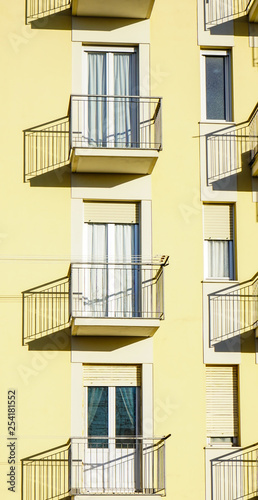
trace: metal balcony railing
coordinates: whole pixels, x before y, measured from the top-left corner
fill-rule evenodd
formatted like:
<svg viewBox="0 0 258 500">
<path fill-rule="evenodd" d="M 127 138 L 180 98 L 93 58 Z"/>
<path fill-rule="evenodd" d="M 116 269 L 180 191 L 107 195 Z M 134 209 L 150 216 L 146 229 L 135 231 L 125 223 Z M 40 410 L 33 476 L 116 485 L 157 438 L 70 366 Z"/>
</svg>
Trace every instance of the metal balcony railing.
<svg viewBox="0 0 258 500">
<path fill-rule="evenodd" d="M 26 0 L 26 23 L 30 23 L 44 17 L 69 9 L 71 6 L 71 0 Z"/>
<path fill-rule="evenodd" d="M 60 167 L 71 164 L 71 150 L 75 148 L 84 149 L 114 149 L 119 148 L 121 149 L 162 150 L 162 111 L 161 98 L 132 96 L 92 96 L 71 96 L 69 116 L 25 130 L 24 135 L 24 180 L 26 181 L 41 174 L 52 171 Z"/>
<path fill-rule="evenodd" d="M 208 183 L 211 183 L 217 180 L 219 180 L 241 171 L 244 158 L 244 154 L 248 154 L 247 163 L 251 163 L 257 152 L 258 140 L 258 104 L 257 104 L 246 122 L 231 126 L 215 132 L 206 135 L 207 161 L 207 169 Z"/>
<path fill-rule="evenodd" d="M 160 494 L 165 495 L 165 441 L 169 436 L 161 438 L 147 438 L 130 436 L 115 438 L 100 436 L 102 437 L 79 438 L 70 439 L 66 445 L 27 458 L 22 460 L 22 482 L 23 500 L 42 500 L 61 499 L 73 495 L 100 494 L 104 493 L 109 494 Z"/>
<path fill-rule="evenodd" d="M 211 459 L 212 487 L 212 500 L 245 500 L 258 498 L 258 445 L 257 443 L 249 447 L 243 448 L 212 460 Z"/>
<path fill-rule="evenodd" d="M 206 0 L 205 5 L 205 26 L 209 29 L 213 27 L 218 25 L 243 16 L 248 14 L 255 0 Z"/>
<path fill-rule="evenodd" d="M 92 95 L 73 95 L 71 98 L 71 124 L 70 128 L 71 138 L 71 148 L 135 148 L 161 150 L 162 146 L 161 113 L 162 109 L 161 104 L 161 98 L 132 96 Z"/>
<path fill-rule="evenodd" d="M 166 263 L 150 263 L 144 264 L 140 262 L 118 263 L 86 263 L 72 264 L 71 269 L 71 306 L 72 316 L 77 317 L 106 318 L 104 317 L 117 318 L 163 319 L 164 315 L 164 279 L 163 268 Z"/>
<path fill-rule="evenodd" d="M 69 117 L 65 117 L 24 131 L 24 180 L 26 181 L 41 174 L 52 171 L 56 168 L 70 164 L 69 124 Z"/>
<path fill-rule="evenodd" d="M 258 319 L 258 277 L 256 274 L 253 279 L 243 283 L 229 287 L 209 295 L 210 336 L 210 344 L 214 345 L 219 342 L 226 340 L 235 336 L 251 330 L 257 327 Z"/>
<path fill-rule="evenodd" d="M 135 257 L 134 262 L 122 263 L 72 263 L 67 277 L 51 282 L 23 292 L 23 339 L 25 343 L 69 327 L 71 318 L 111 318 L 130 319 L 134 318 L 143 319 L 164 319 L 164 268 L 168 263 L 168 258 L 164 257 L 145 264 Z"/>
</svg>

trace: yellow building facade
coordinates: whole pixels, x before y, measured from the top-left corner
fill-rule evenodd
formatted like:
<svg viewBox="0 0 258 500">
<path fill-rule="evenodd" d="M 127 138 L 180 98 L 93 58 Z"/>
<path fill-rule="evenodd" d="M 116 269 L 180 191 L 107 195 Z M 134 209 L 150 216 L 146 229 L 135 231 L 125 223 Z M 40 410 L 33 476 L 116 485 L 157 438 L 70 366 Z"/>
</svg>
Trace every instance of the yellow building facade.
<svg viewBox="0 0 258 500">
<path fill-rule="evenodd" d="M 167 0 L 96 0 L 91 5 L 85 0 L 21 0 L 4 6 L 1 19 L 2 103 L 2 211 L 0 235 L 1 296 L 1 471 L 0 492 L 3 499 L 39 500 L 100 498 L 106 495 L 150 498 L 226 500 L 257 498 L 258 482 L 256 417 L 258 409 L 254 390 L 258 385 L 257 359 L 258 285 L 256 257 L 258 211 L 257 108 L 258 26 L 258 2 L 220 0 L 171 2 Z"/>
</svg>

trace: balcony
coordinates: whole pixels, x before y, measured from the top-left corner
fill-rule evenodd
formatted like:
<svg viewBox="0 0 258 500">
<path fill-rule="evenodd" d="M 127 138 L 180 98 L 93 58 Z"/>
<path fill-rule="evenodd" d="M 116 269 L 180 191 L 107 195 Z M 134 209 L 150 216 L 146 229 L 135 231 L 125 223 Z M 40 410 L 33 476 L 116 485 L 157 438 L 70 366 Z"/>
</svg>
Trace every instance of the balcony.
<svg viewBox="0 0 258 500">
<path fill-rule="evenodd" d="M 211 184 L 216 181 L 237 173 L 241 171 L 244 165 L 249 165 L 252 169 L 252 176 L 258 176 L 258 162 L 257 158 L 258 140 L 258 104 L 257 104 L 246 122 L 227 127 L 206 135 L 207 167 L 208 183 Z"/>
<path fill-rule="evenodd" d="M 209 0 L 204 4 L 206 5 L 205 16 L 205 27 L 210 29 L 221 24 L 247 15 L 250 22 L 258 22 L 258 0 Z"/>
<path fill-rule="evenodd" d="M 211 460 L 212 494 L 212 500 L 229 500 L 252 499 L 258 499 L 258 443 L 245 448 L 242 448 L 217 458 Z"/>
<path fill-rule="evenodd" d="M 71 264 L 68 276 L 23 292 L 23 344 L 71 327 L 71 335 L 130 336 L 148 337 L 153 335 L 160 325 L 160 321 L 164 318 L 164 268 L 168 263 L 167 256 L 150 263 L 135 262 L 131 263 L 75 263 Z"/>
<path fill-rule="evenodd" d="M 80 16 L 95 17 L 128 18 L 146 19 L 150 17 L 154 2 L 154 0 L 124 0 L 120 1 L 116 0 L 110 0 L 106 2 L 102 0 L 95 0 L 93 3 L 88 0 L 26 0 L 26 18 L 27 24 L 37 20 L 69 9 L 72 7 L 72 15 Z"/>
<path fill-rule="evenodd" d="M 234 337 L 241 334 L 254 329 L 258 327 L 258 275 L 256 274 L 251 280 L 229 287 L 223 289 L 209 295 L 210 334 L 210 345 L 213 346 L 218 343 Z"/>
<path fill-rule="evenodd" d="M 132 96 L 71 96 L 68 116 L 24 131 L 24 181 L 28 180 L 66 165 L 71 165 L 72 172 L 110 173 L 131 174 L 142 175 L 151 173 L 157 160 L 159 152 L 162 148 L 162 136 L 161 117 L 162 111 L 161 98 Z"/>
<path fill-rule="evenodd" d="M 118 494 L 142 494 L 147 499 L 153 495 L 165 496 L 165 443 L 168 436 L 161 438 L 126 437 L 112 438 L 103 436 L 91 438 L 71 438 L 66 445 L 26 458 L 22 460 L 22 500 L 46 500 L 66 498 L 70 497 L 77 498 L 85 495 Z"/>
</svg>

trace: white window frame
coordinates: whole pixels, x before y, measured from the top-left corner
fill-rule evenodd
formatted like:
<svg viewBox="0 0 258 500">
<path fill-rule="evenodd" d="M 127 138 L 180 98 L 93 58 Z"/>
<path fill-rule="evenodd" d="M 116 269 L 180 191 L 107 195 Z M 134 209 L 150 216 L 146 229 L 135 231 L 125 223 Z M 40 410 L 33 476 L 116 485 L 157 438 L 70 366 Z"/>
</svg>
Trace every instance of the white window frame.
<svg viewBox="0 0 258 500">
<path fill-rule="evenodd" d="M 227 50 L 202 50 L 201 53 L 200 67 L 201 73 L 201 120 L 206 122 L 213 123 L 226 123 L 232 121 L 232 89 L 231 80 L 232 82 L 231 73 L 231 51 Z M 226 119 L 224 120 L 207 119 L 206 98 L 206 56 L 225 57 L 225 97 L 226 115 Z"/>
<path fill-rule="evenodd" d="M 235 246 L 235 237 L 234 239 L 235 231 L 235 207 L 233 207 L 233 240 L 228 239 L 226 240 L 221 239 L 216 241 L 232 241 L 232 250 L 231 255 L 229 254 L 229 277 L 210 277 L 208 272 L 209 268 L 209 241 L 213 240 L 204 239 L 204 280 L 213 282 L 234 281 L 236 272 L 235 261 L 235 255 L 236 251 Z M 205 224 L 204 217 L 204 210 L 203 213 L 203 229 Z"/>
</svg>

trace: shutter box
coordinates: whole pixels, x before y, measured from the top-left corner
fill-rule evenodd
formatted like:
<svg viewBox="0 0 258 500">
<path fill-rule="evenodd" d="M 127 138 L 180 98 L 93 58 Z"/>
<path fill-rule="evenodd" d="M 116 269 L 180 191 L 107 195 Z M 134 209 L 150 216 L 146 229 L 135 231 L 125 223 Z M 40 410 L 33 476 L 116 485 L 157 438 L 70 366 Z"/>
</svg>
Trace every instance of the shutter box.
<svg viewBox="0 0 258 500">
<path fill-rule="evenodd" d="M 141 365 L 102 365 L 84 364 L 83 367 L 83 385 L 86 386 L 110 386 L 108 387 L 117 386 L 123 387 L 126 386 L 134 386 L 141 387 Z"/>
<path fill-rule="evenodd" d="M 238 385 L 237 366 L 206 366 L 206 412 L 207 434 L 208 437 L 238 437 Z"/>
<path fill-rule="evenodd" d="M 233 227 L 234 209 L 233 205 L 213 204 L 204 205 L 204 240 L 233 240 L 233 235 L 234 231 Z"/>
<path fill-rule="evenodd" d="M 139 203 L 105 202 L 90 202 L 84 201 L 84 223 L 98 223 L 129 224 L 135 224 L 139 223 Z"/>
</svg>

